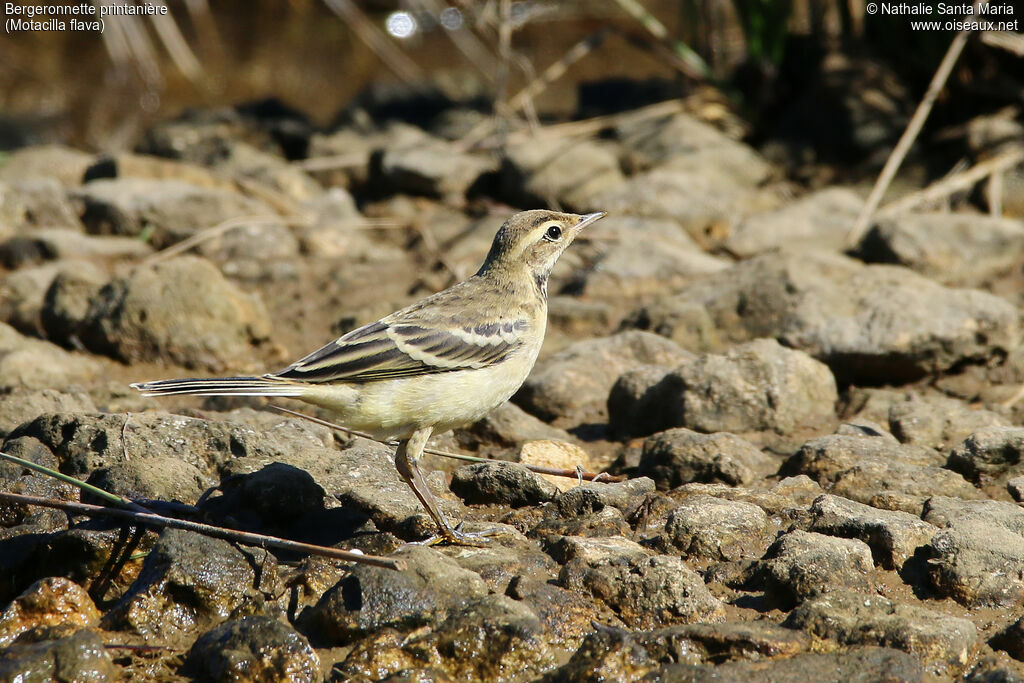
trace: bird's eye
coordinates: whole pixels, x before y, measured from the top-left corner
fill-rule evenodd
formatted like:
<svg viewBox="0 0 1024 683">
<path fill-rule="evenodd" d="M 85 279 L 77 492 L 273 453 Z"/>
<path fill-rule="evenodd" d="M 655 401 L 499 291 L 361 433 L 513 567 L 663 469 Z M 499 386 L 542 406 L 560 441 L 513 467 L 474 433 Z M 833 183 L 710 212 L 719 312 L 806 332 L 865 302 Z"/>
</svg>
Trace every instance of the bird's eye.
<svg viewBox="0 0 1024 683">
<path fill-rule="evenodd" d="M 551 241 L 556 241 L 560 239 L 562 235 L 562 231 L 561 228 L 555 225 L 553 225 L 548 228 L 545 235 L 545 238 Z"/>
</svg>

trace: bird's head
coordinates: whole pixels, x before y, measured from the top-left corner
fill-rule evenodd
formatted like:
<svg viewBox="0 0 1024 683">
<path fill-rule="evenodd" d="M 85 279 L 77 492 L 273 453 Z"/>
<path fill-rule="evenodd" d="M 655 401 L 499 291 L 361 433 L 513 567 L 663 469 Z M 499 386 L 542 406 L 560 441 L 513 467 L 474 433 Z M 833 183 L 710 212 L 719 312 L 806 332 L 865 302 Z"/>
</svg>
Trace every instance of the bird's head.
<svg viewBox="0 0 1024 683">
<path fill-rule="evenodd" d="M 547 210 L 531 210 L 516 214 L 508 219 L 497 232 L 487 257 L 478 274 L 483 274 L 497 269 L 510 270 L 525 268 L 545 287 L 548 275 L 560 255 L 568 247 L 583 228 L 605 216 L 605 211 L 583 215 L 556 212 Z"/>
</svg>

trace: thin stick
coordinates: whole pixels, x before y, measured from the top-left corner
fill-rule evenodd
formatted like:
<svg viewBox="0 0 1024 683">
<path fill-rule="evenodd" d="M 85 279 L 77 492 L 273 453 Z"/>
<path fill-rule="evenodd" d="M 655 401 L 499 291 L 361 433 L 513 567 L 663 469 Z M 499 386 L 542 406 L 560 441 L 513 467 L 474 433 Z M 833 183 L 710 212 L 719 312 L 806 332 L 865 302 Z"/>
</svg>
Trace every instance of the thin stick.
<svg viewBox="0 0 1024 683">
<path fill-rule="evenodd" d="M 140 261 L 140 265 L 150 265 L 160 262 L 189 250 L 196 246 L 221 235 L 233 229 L 253 224 L 273 224 L 280 223 L 294 225 L 304 225 L 310 222 L 308 218 L 290 218 L 273 215 L 254 215 L 229 219 L 209 228 L 204 229 L 188 238 L 153 254 Z"/>
<path fill-rule="evenodd" d="M 887 205 L 878 211 L 878 216 L 889 216 L 903 212 L 919 205 L 947 197 L 955 192 L 968 189 L 987 176 L 1001 172 L 1024 161 L 1024 147 L 998 155 L 977 164 L 969 169 L 949 176 L 923 189 L 908 195 Z"/>
<path fill-rule="evenodd" d="M 0 452 L 0 459 L 15 463 L 21 466 L 67 483 L 116 505 L 141 513 L 150 513 L 151 511 L 129 499 L 106 491 L 75 478 L 52 469 L 12 455 Z"/>
<path fill-rule="evenodd" d="M 181 33 L 172 14 L 158 14 L 148 15 L 151 22 L 165 48 L 180 71 L 191 81 L 196 84 L 201 84 L 204 76 L 203 68 Z M 165 6 L 164 0 L 150 0 L 151 4 Z"/>
<path fill-rule="evenodd" d="M 870 221 L 906 155 L 916 139 L 929 115 L 934 103 L 945 84 L 969 37 L 971 30 L 963 29 L 955 36 L 934 75 L 925 94 L 900 138 L 887 160 L 871 192 L 847 237 L 847 244 L 852 247 L 856 245 L 868 228 Z M 978 15 L 980 7 L 986 5 L 988 0 L 980 0 L 975 4 L 973 14 Z"/>
<path fill-rule="evenodd" d="M 271 547 L 398 570 L 405 569 L 403 561 L 299 542 L 255 533 L 239 531 L 211 525 L 172 518 L 149 512 L 145 513 L 18 494 L 0 492 L 0 500 L 31 505 L 60 509 L 70 513 L 89 516 L 104 515 L 123 520 L 138 526 L 153 526 L 161 528 L 174 528 L 195 532 L 208 536 L 264 548 Z"/>
<path fill-rule="evenodd" d="M 411 84 L 426 82 L 427 77 L 421 68 L 392 43 L 362 11 L 350 0 L 324 0 L 325 4 L 346 22 L 356 34 L 381 60 L 396 75 L 405 82 Z"/>
<path fill-rule="evenodd" d="M 710 69 L 705 61 L 693 50 L 681 41 L 670 38 L 666 27 L 655 17 L 651 14 L 636 0 L 615 0 L 619 7 L 635 19 L 655 38 L 670 47 L 675 54 L 680 60 L 679 66 L 686 75 L 699 80 L 706 80 L 710 75 Z"/>
<path fill-rule="evenodd" d="M 589 481 L 603 480 L 612 483 L 624 481 L 624 477 L 601 473 L 579 472 L 576 468 L 568 469 L 552 468 L 522 463 L 517 463 L 523 465 L 532 472 L 570 478 L 582 478 Z M 381 440 L 367 433 L 350 429 L 323 419 L 276 405 L 269 405 L 272 409 L 348 434 L 380 443 L 390 446 L 396 446 L 395 442 Z M 476 463 L 483 462 L 504 462 L 492 459 L 437 450 L 427 447 L 423 452 L 444 457 Z"/>
</svg>

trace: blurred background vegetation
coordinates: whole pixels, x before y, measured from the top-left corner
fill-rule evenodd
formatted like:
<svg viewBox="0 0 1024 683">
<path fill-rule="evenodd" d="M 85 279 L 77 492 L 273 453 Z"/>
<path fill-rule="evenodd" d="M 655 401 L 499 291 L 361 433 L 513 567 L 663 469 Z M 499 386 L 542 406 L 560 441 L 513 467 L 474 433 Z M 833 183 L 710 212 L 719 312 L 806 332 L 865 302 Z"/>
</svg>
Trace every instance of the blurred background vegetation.
<svg viewBox="0 0 1024 683">
<path fill-rule="evenodd" d="M 782 155 L 797 164 L 806 157 L 877 166 L 911 113 L 953 36 L 952 32 L 911 30 L 910 18 L 865 13 L 866 0 L 366 0 L 167 0 L 170 15 L 163 19 L 124 17 L 107 22 L 105 33 L 19 33 L 0 37 L 0 147 L 8 149 L 30 143 L 57 142 L 108 152 L 133 147 L 148 124 L 195 107 L 232 105 L 269 99 L 324 129 L 352 114 L 354 105 L 388 98 L 387 92 L 421 93 L 418 106 L 429 107 L 430 95 L 530 121 L 563 120 L 615 112 L 673 97 L 700 96 L 708 117 L 762 147 L 784 141 Z M 972 39 L 929 121 L 927 135 L 940 146 L 965 136 L 962 126 L 972 116 L 1019 105 L 1024 91 L 1021 54 L 992 43 L 1014 44 L 1012 35 Z M 565 70 L 515 111 L 501 110 L 508 100 L 559 60 Z"/>
</svg>

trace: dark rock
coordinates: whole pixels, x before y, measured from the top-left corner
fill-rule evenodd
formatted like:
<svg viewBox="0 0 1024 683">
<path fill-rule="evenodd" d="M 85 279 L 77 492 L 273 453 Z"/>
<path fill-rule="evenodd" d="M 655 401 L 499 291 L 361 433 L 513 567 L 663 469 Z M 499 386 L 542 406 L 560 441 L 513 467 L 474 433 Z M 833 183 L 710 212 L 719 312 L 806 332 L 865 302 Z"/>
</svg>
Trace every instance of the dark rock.
<svg viewBox="0 0 1024 683">
<path fill-rule="evenodd" d="M 399 571 L 366 565 L 357 565 L 336 585 L 325 593 L 317 605 L 303 615 L 303 621 L 313 629 L 316 640 L 341 644 L 350 643 L 383 629 L 409 631 L 445 618 L 450 612 L 470 600 L 488 594 L 487 586 L 477 574 L 460 567 L 452 560 L 431 548 L 410 546 L 393 555 L 407 562 L 407 569 Z"/>
<path fill-rule="evenodd" d="M 706 306 L 720 331 L 737 341 L 760 337 L 775 337 L 789 347 L 803 350 L 829 365 L 840 383 L 895 384 L 943 371 L 959 363 L 984 361 L 1016 347 L 1020 324 L 1017 310 L 1003 299 L 975 290 L 948 289 L 909 270 L 892 266 L 866 266 L 837 254 L 817 251 L 787 250 L 763 254 L 692 284 L 676 297 Z"/>
<path fill-rule="evenodd" d="M 49 577 L 37 581 L 16 598 L 0 612 L 0 649 L 9 646 L 22 634 L 30 630 L 51 626 L 61 626 L 78 629 L 98 625 L 100 614 L 93 601 L 81 586 L 63 577 Z"/>
<path fill-rule="evenodd" d="M 105 235 L 138 236 L 146 231 L 149 243 L 159 250 L 189 237 L 201 230 L 212 227 L 239 216 L 274 215 L 272 209 L 262 202 L 231 191 L 201 187 L 177 180 L 152 180 L 136 178 L 96 179 L 73 191 L 71 195 L 73 200 L 81 204 L 82 221 L 89 233 Z"/>
<path fill-rule="evenodd" d="M 452 558 L 459 566 L 476 574 L 484 581 L 492 592 L 506 593 L 511 582 L 518 579 L 533 581 L 547 581 L 557 573 L 558 567 L 549 555 L 539 549 L 535 542 L 519 537 L 510 539 L 503 538 L 500 545 L 492 543 L 480 548 L 465 548 Z"/>
<path fill-rule="evenodd" d="M 24 333 L 36 337 L 43 336 L 42 311 L 45 307 L 46 294 L 53 281 L 65 273 L 80 273 L 85 278 L 106 281 L 106 274 L 91 262 L 68 259 L 20 269 L 11 273 L 0 280 L 0 321 L 4 321 Z"/>
<path fill-rule="evenodd" d="M 74 634 L 38 642 L 20 642 L 0 651 L 0 680 L 11 681 L 82 681 L 95 682 L 115 680 L 117 671 L 99 633 L 94 630 L 80 630 Z"/>
<path fill-rule="evenodd" d="M 870 546 L 876 562 L 887 569 L 900 569 L 906 561 L 914 555 L 916 550 L 929 542 L 938 529 L 934 526 L 909 513 L 883 510 L 832 495 L 822 495 L 815 500 L 810 510 L 811 522 L 808 530 L 819 533 L 862 540 Z"/>
<path fill-rule="evenodd" d="M 1024 502 L 1024 476 L 1017 476 L 1010 479 L 1006 482 L 1007 491 L 1016 502 Z"/>
<path fill-rule="evenodd" d="M 566 418 L 575 424 L 605 419 L 607 394 L 617 378 L 630 368 L 643 364 L 676 365 L 690 356 L 673 343 L 657 335 L 638 331 L 628 331 L 605 338 L 577 342 L 537 365 L 515 398 L 516 402 L 526 410 L 544 419 Z"/>
<path fill-rule="evenodd" d="M 475 450 L 488 446 L 495 446 L 503 448 L 513 448 L 524 441 L 547 440 L 570 442 L 574 439 L 568 432 L 551 426 L 526 412 L 513 403 L 504 403 L 479 421 L 468 427 L 455 431 L 455 437 L 460 446 Z"/>
<path fill-rule="evenodd" d="M 632 328 L 650 331 L 670 339 L 684 349 L 695 353 L 716 352 L 722 347 L 722 341 L 713 321 L 706 308 L 700 304 L 686 301 L 673 297 L 660 297 L 654 301 L 631 312 L 622 322 L 622 329 Z"/>
<path fill-rule="evenodd" d="M 1024 660 L 1024 617 L 1018 619 L 1005 628 L 996 633 L 988 642 L 995 649 L 1004 651 L 1008 653 L 1015 659 L 1020 660 Z"/>
<path fill-rule="evenodd" d="M 952 450 L 946 466 L 960 473 L 976 484 L 989 484 L 1004 477 L 1010 477 L 1021 473 L 1021 458 L 1024 451 L 1024 428 L 1004 426 L 993 426 L 974 432 Z"/>
<path fill-rule="evenodd" d="M 626 623 L 634 628 L 649 628 L 655 624 L 678 623 L 691 623 L 699 621 L 721 621 L 724 617 L 724 605 L 709 592 L 700 576 L 688 568 L 679 557 L 656 556 L 647 558 L 636 557 L 589 562 L 582 559 L 573 560 L 564 566 L 559 575 L 559 584 L 574 591 L 591 595 L 605 603 Z"/>
<path fill-rule="evenodd" d="M 552 644 L 547 641 L 540 620 L 525 604 L 500 595 L 488 595 L 477 599 L 456 610 L 434 627 L 409 635 L 386 631 L 358 642 L 338 668 L 339 675 L 346 680 L 360 678 L 378 679 L 383 676 L 413 669 L 430 668 L 440 671 L 451 680 L 476 680 L 499 681 L 536 678 L 540 673 L 554 667 L 555 659 Z"/>
<path fill-rule="evenodd" d="M 133 499 L 176 501 L 193 505 L 212 483 L 202 471 L 194 465 L 173 457 L 144 457 L 128 461 L 113 463 L 95 470 L 88 476 L 87 483 L 113 494 Z"/>
<path fill-rule="evenodd" d="M 699 494 L 689 498 L 670 513 L 665 526 L 665 538 L 667 543 L 681 551 L 683 556 L 714 560 L 734 561 L 746 557 L 760 557 L 774 538 L 774 531 L 768 517 L 762 509 L 750 503 L 724 500 Z"/>
<path fill-rule="evenodd" d="M 379 161 L 379 167 L 382 178 L 394 191 L 440 198 L 457 203 L 463 202 L 466 192 L 483 174 L 497 170 L 497 164 L 489 157 L 461 151 L 453 144 L 409 126 L 403 126 L 408 130 L 396 131 L 403 124 L 393 124 L 389 133 L 393 134 L 393 139 L 387 140 Z"/>
<path fill-rule="evenodd" d="M 572 651 L 579 647 L 585 638 L 593 632 L 595 622 L 615 626 L 625 626 L 614 614 L 601 604 L 544 580 L 532 580 L 517 576 L 509 585 L 506 593 L 509 597 L 522 602 L 532 610 L 541 621 L 544 630 L 552 641 L 556 649 L 562 651 Z"/>
<path fill-rule="evenodd" d="M 615 483 L 586 482 L 561 493 L 557 500 L 559 511 L 562 515 L 580 515 L 602 510 L 606 507 L 614 507 L 624 514 L 636 505 L 640 497 L 645 496 L 655 490 L 654 482 L 646 477 L 638 477 Z"/>
<path fill-rule="evenodd" d="M 44 295 L 39 312 L 39 319 L 47 338 L 57 343 L 72 346 L 82 346 L 79 337 L 81 326 L 87 318 L 91 301 L 108 281 L 107 275 L 93 268 L 61 269 L 51 281 Z"/>
<path fill-rule="evenodd" d="M 878 220 L 865 235 L 856 249 L 857 255 L 866 262 L 896 264 L 908 267 L 942 284 L 978 284 L 986 277 L 1013 267 L 1024 253 L 1024 222 L 1016 219 L 984 215 L 942 212 L 903 212 L 898 215 Z"/>
<path fill-rule="evenodd" d="M 544 539 L 562 535 L 595 538 L 631 535 L 630 525 L 626 522 L 623 515 L 616 507 L 604 507 L 595 512 L 586 513 L 565 517 L 559 516 L 548 518 L 530 528 L 528 534 L 530 538 Z"/>
<path fill-rule="evenodd" d="M 126 277 L 116 279 L 101 289 L 91 302 L 87 318 L 81 329 L 81 339 L 89 349 L 129 362 L 148 361 L 163 359 L 190 367 L 202 367 L 216 372 L 239 365 L 239 359 L 251 356 L 253 346 L 267 340 L 271 329 L 270 321 L 262 302 L 254 296 L 245 294 L 225 279 L 213 265 L 201 258 L 184 256 L 148 267 L 138 268 Z M 194 306 L 196 300 L 203 300 L 203 306 Z"/>
<path fill-rule="evenodd" d="M 451 490 L 470 504 L 492 503 L 507 504 L 513 507 L 536 505 L 554 499 L 558 491 L 556 486 L 518 463 L 478 463 L 461 467 L 454 472 L 451 484 Z"/>
<path fill-rule="evenodd" d="M 193 674 L 204 680 L 224 680 L 313 682 L 322 680 L 319 658 L 305 638 L 290 626 L 274 618 L 262 616 L 246 616 L 224 622 L 202 635 L 193 645 L 188 654 L 186 666 Z"/>
<path fill-rule="evenodd" d="M 747 485 L 777 469 L 777 461 L 761 451 L 752 444 L 730 433 L 703 434 L 683 428 L 676 428 L 655 434 L 644 441 L 643 450 L 637 469 L 637 475 L 650 477 L 660 489 L 667 490 L 691 482 L 711 483 L 718 482 L 733 485 Z"/>
<path fill-rule="evenodd" d="M 914 605 L 899 604 L 880 596 L 871 596 L 845 591 L 837 591 L 808 599 L 791 612 L 783 625 L 808 631 L 814 638 L 837 641 L 841 645 L 876 645 L 904 650 L 930 665 L 929 672 L 935 675 L 950 675 L 960 672 L 968 662 L 976 646 L 978 635 L 975 625 L 967 619 L 953 617 Z"/>
<path fill-rule="evenodd" d="M 787 533 L 769 547 L 764 557 L 752 567 L 750 583 L 762 590 L 774 601 L 790 605 L 799 603 L 816 594 L 843 589 L 870 590 L 873 563 L 869 546 L 861 541 L 852 539 L 842 539 L 797 530 Z"/>
<path fill-rule="evenodd" d="M 553 140 L 541 136 L 507 147 L 501 170 L 502 193 L 516 206 L 562 206 L 569 210 L 586 212 L 599 209 L 591 199 L 595 194 L 615 186 L 624 180 L 614 148 L 599 141 L 571 139 Z"/>
<path fill-rule="evenodd" d="M 103 618 L 104 628 L 131 631 L 147 638 L 159 638 L 165 642 L 196 637 L 195 631 L 208 629 L 233 615 L 260 612 L 267 596 L 276 594 L 279 589 L 275 557 L 265 550 L 238 547 L 229 542 L 175 529 L 165 529 L 145 560 L 138 577 L 129 590 Z"/>
<path fill-rule="evenodd" d="M 808 194 L 791 203 L 774 210 L 752 214 L 740 221 L 725 240 L 723 245 L 730 253 L 742 258 L 748 258 L 775 248 L 805 245 L 821 249 L 846 250 L 848 237 L 863 203 L 862 198 L 852 190 L 842 187 L 829 187 Z"/>
<path fill-rule="evenodd" d="M 973 409 L 962 402 L 948 397 L 934 396 L 923 398 L 913 396 L 906 401 L 895 403 L 889 408 L 889 428 L 902 443 L 910 443 L 943 450 L 962 441 L 975 432 L 991 427 L 1009 426 L 1008 420 L 991 411 Z"/>
</svg>

